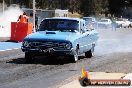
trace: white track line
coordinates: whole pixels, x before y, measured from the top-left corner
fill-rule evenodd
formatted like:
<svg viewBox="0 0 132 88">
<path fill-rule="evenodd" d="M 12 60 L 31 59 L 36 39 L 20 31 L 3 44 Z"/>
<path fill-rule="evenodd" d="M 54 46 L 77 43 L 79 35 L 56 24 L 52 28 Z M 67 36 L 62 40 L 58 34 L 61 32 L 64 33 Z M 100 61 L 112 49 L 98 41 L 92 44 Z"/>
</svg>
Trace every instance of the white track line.
<svg viewBox="0 0 132 88">
<path fill-rule="evenodd" d="M 14 48 L 12 49 L 0 50 L 0 52 L 8 51 L 12 50 L 19 49 L 21 48 Z"/>
</svg>

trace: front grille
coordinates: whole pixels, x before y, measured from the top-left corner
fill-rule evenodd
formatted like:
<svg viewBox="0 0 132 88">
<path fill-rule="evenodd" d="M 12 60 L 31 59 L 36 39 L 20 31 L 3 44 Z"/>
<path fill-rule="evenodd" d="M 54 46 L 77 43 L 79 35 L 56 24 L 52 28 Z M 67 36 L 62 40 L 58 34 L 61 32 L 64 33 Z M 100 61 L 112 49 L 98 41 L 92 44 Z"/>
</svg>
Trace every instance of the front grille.
<svg viewBox="0 0 132 88">
<path fill-rule="evenodd" d="M 45 50 L 46 49 L 52 48 L 55 49 L 65 49 L 65 47 L 66 43 L 58 42 L 33 42 L 29 44 L 30 48 L 32 49 L 36 49 L 36 48 Z"/>
</svg>

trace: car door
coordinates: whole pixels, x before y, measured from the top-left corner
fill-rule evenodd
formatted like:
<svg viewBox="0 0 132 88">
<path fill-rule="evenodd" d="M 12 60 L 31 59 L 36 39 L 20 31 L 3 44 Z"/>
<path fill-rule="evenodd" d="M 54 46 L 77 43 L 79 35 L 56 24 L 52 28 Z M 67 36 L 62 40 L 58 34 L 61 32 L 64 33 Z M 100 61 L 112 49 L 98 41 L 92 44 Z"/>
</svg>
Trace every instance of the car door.
<svg viewBox="0 0 132 88">
<path fill-rule="evenodd" d="M 82 52 L 83 53 L 91 49 L 92 39 L 91 41 L 92 35 L 91 31 L 87 30 L 86 26 L 84 25 L 86 24 L 82 24 L 80 32 L 81 34 L 81 39 L 82 43 L 80 47 L 80 49 Z"/>
<path fill-rule="evenodd" d="M 84 46 L 84 38 L 82 37 L 85 37 L 81 34 L 83 34 L 81 30 L 82 30 L 82 24 L 80 20 L 79 23 L 79 29 L 77 38 L 74 42 L 75 48 L 78 44 L 79 46 L 79 52 L 77 53 L 82 54 L 83 52 L 84 48 L 83 44 Z"/>
<path fill-rule="evenodd" d="M 87 49 L 91 49 L 94 44 L 95 46 L 97 39 L 98 41 L 99 36 L 97 31 L 94 29 L 86 31 L 88 32 L 89 36 L 86 36 L 89 38 L 87 38 L 89 41 L 89 45 L 88 46 L 90 47 L 86 47 Z"/>
<path fill-rule="evenodd" d="M 84 39 L 82 40 L 84 40 L 83 47 L 83 52 L 89 51 L 90 50 L 92 46 L 92 41 L 93 43 L 92 38 L 92 32 L 89 30 L 87 30 L 82 34 Z"/>
</svg>

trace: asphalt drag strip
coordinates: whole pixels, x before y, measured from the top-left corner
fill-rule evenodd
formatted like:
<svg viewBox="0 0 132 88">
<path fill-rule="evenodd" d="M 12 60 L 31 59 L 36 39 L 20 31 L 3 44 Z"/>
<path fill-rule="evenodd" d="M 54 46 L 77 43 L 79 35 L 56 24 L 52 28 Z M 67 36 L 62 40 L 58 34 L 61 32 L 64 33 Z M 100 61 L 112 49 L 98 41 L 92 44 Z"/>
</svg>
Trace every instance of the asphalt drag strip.
<svg viewBox="0 0 132 88">
<path fill-rule="evenodd" d="M 101 30 L 101 29 L 97 31 L 99 31 L 100 35 L 97 45 L 95 48 L 95 56 L 91 58 L 85 58 L 85 56 L 79 56 L 80 60 L 76 63 L 71 63 L 66 60 L 62 59 L 63 60 L 57 59 L 56 60 L 57 57 L 50 58 L 48 57 L 36 57 L 34 63 L 27 63 L 25 62 L 24 53 L 20 50 L 18 48 L 18 52 L 17 50 L 4 52 L 0 52 L 0 88 L 48 88 L 52 87 L 53 88 L 57 87 L 58 88 L 68 84 L 69 82 L 73 86 L 72 81 L 76 80 L 81 74 L 81 68 L 84 67 L 84 69 L 94 73 L 95 72 L 101 72 L 100 74 L 105 73 L 103 72 L 110 73 L 120 73 L 127 74 L 132 73 L 132 46 L 132 40 L 131 42 L 132 34 L 132 30 L 130 29 L 119 29 L 115 31 L 107 30 L 108 29 Z M 5 61 L 3 58 L 5 58 L 6 57 Z M 15 56 L 16 54 L 16 57 L 12 57 Z M 61 86 L 56 86 L 59 85 Z M 75 88 L 77 87 L 72 87 Z"/>
</svg>

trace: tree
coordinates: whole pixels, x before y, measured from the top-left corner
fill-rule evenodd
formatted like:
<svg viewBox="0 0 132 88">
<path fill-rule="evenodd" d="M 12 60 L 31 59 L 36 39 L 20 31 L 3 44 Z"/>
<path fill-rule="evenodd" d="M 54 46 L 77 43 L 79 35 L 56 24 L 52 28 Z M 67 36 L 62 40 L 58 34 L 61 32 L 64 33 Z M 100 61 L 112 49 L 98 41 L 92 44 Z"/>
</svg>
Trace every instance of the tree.
<svg viewBox="0 0 132 88">
<path fill-rule="evenodd" d="M 127 7 L 132 7 L 132 0 L 109 0 L 109 7 L 108 7 L 111 14 L 116 15 L 114 16 L 120 17 L 122 15 L 123 16 L 124 14 L 124 18 L 126 13 L 125 11 L 129 12 L 128 11 Z M 129 14 L 131 14 L 130 12 Z"/>
<path fill-rule="evenodd" d="M 128 7 L 132 7 L 132 0 L 36 0 L 36 8 L 41 9 L 67 9 L 71 12 L 77 12 L 85 16 L 93 15 L 97 15 L 101 13 L 106 14 L 111 13 L 111 14 L 116 16 L 120 16 L 120 14 L 123 14 L 123 9 Z M 8 5 L 12 3 L 12 4 L 16 4 L 23 5 L 27 8 L 32 8 L 32 0 L 5 0 L 5 1 Z M 0 0 L 1 4 L 3 0 Z"/>
<path fill-rule="evenodd" d="M 108 5 L 108 1 L 106 0 L 81 0 L 80 7 L 80 9 L 84 16 L 95 15 L 96 15 L 102 12 L 102 10 L 104 10 Z"/>
</svg>

